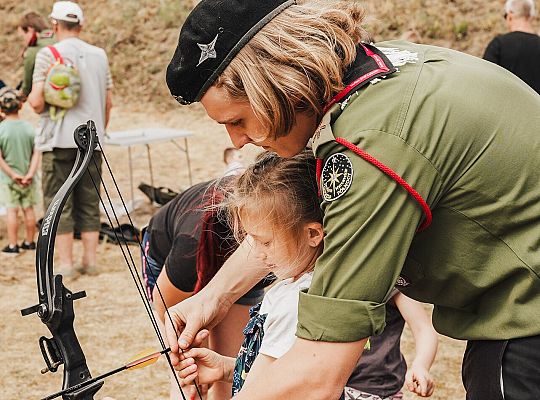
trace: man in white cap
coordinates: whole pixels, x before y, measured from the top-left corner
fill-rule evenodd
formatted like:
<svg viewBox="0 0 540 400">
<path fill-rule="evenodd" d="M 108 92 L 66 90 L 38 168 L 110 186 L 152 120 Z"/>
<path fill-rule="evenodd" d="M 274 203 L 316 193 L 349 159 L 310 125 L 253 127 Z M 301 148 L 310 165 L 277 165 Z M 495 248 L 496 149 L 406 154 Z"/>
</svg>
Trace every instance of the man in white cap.
<svg viewBox="0 0 540 400">
<path fill-rule="evenodd" d="M 59 1 L 54 4 L 50 15 L 55 35 L 58 41 L 54 47 L 64 61 L 75 66 L 80 76 L 80 93 L 76 104 L 67 110 L 62 118 L 51 118 L 48 105 L 44 98 L 44 90 L 48 69 L 57 60 L 52 49 L 46 46 L 37 53 L 33 79 L 33 87 L 28 100 L 33 109 L 40 114 L 40 127 L 36 140 L 36 147 L 43 152 L 42 168 L 43 172 L 42 184 L 45 210 L 68 176 L 73 165 L 77 151 L 73 134 L 76 127 L 90 119 L 94 120 L 101 143 L 107 126 L 112 105 L 112 81 L 107 56 L 104 50 L 89 44 L 79 38 L 84 21 L 83 12 L 78 4 L 70 1 Z M 96 253 L 100 229 L 99 200 L 91 178 L 99 185 L 100 180 L 95 166 L 92 162 L 90 167 L 77 186 L 65 207 L 59 224 L 56 245 L 59 262 L 56 270 L 68 276 L 78 273 L 96 274 Z M 80 231 L 84 249 L 81 264 L 74 268 L 73 259 L 73 231 Z M 101 152 L 95 151 L 94 155 L 99 169 L 101 168 Z"/>
</svg>

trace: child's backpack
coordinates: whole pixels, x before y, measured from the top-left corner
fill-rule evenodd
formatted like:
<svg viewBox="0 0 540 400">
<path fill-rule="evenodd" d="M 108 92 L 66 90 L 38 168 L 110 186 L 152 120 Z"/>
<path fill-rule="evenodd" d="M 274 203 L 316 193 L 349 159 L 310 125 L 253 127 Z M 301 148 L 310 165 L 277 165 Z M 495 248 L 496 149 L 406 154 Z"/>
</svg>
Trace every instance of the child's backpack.
<svg viewBox="0 0 540 400">
<path fill-rule="evenodd" d="M 55 62 L 49 68 L 46 78 L 44 88 L 44 101 L 50 105 L 49 111 L 51 119 L 54 121 L 61 120 L 65 114 L 66 110 L 75 106 L 79 98 L 81 82 L 79 73 L 76 67 L 72 64 L 65 61 L 54 46 L 47 46 L 55 57 Z M 58 112 L 57 108 L 61 109 Z"/>
</svg>

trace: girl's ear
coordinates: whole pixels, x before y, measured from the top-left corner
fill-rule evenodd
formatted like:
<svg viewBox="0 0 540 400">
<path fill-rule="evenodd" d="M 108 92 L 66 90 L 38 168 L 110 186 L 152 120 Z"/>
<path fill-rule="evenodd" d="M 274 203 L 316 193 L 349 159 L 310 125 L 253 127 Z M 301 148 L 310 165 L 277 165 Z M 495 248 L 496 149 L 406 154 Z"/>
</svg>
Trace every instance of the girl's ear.
<svg viewBox="0 0 540 400">
<path fill-rule="evenodd" d="M 310 222 L 305 225 L 304 230 L 306 234 L 307 242 L 310 247 L 318 247 L 322 243 L 324 236 L 324 232 L 322 224 L 318 222 Z"/>
</svg>

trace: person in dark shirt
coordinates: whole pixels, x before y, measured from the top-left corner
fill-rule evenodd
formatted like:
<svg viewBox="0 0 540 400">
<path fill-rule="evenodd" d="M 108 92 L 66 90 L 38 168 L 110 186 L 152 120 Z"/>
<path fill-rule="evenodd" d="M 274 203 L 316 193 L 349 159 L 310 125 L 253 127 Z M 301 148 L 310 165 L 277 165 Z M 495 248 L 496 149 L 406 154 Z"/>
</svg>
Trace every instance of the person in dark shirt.
<svg viewBox="0 0 540 400">
<path fill-rule="evenodd" d="M 251 259 L 242 249 L 236 251 L 239 245 L 230 229 L 226 215 L 221 215 L 214 206 L 222 201 L 228 185 L 235 177 L 225 177 L 220 179 L 199 183 L 182 192 L 155 213 L 144 230 L 142 243 L 143 251 L 142 258 L 144 282 L 148 296 L 152 301 L 155 312 L 163 323 L 166 317 L 165 309 L 185 300 L 208 284 L 225 262 L 240 263 L 248 269 L 250 262 L 259 263 Z M 237 353 L 243 338 L 242 331 L 249 317 L 249 308 L 262 300 L 265 286 L 271 283 L 271 279 L 263 279 L 233 305 L 222 322 L 211 329 L 208 339 L 208 347 L 220 353 L 232 356 Z M 224 398 L 231 392 L 230 383 L 216 383 L 212 388 L 214 398 Z M 180 398 L 176 381 L 171 381 L 171 398 Z M 183 390 L 194 390 L 192 386 Z"/>
<path fill-rule="evenodd" d="M 489 44 L 486 49 L 483 58 L 499 65 L 515 74 L 530 86 L 538 93 L 540 93 L 540 36 L 535 33 L 532 22 L 535 15 L 535 9 L 533 0 L 507 0 L 505 7 L 504 17 L 509 33 L 495 37 Z"/>
</svg>

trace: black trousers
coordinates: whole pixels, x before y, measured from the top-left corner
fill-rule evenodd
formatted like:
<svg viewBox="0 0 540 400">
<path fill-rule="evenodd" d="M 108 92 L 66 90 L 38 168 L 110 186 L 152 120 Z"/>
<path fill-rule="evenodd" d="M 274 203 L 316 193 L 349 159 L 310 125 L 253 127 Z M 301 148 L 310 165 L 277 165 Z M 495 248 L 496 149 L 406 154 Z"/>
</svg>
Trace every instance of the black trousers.
<svg viewBox="0 0 540 400">
<path fill-rule="evenodd" d="M 466 400 L 540 400 L 540 335 L 537 336 L 497 341 L 480 340 L 468 341 L 462 365 L 462 375 L 463 383 L 467 393 Z"/>
</svg>

